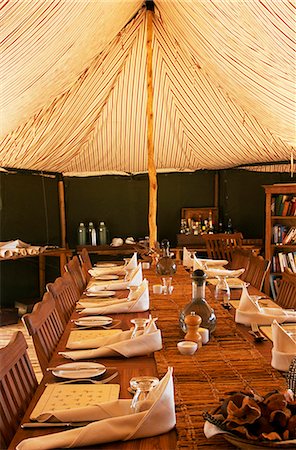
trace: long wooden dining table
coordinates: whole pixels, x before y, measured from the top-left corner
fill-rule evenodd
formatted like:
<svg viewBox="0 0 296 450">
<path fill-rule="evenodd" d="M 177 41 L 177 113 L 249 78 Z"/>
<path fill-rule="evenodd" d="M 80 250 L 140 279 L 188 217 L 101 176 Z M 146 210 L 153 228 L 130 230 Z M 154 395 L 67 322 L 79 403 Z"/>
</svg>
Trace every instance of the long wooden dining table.
<svg viewBox="0 0 296 450">
<path fill-rule="evenodd" d="M 154 437 L 124 442 L 116 442 L 88 447 L 92 449 L 142 450 L 205 449 L 230 449 L 234 447 L 220 436 L 216 436 L 208 440 L 203 433 L 204 420 L 202 414 L 206 411 L 211 411 L 219 405 L 221 399 L 230 391 L 253 390 L 263 395 L 276 388 L 285 389 L 285 379 L 282 373 L 272 368 L 270 364 L 272 343 L 268 340 L 257 344 L 249 332 L 249 328 L 234 322 L 234 308 L 227 310 L 214 300 L 212 287 L 206 287 L 206 297 L 209 304 L 214 308 L 217 319 L 217 327 L 209 342 L 191 356 L 180 355 L 176 343 L 184 338 L 184 334 L 180 329 L 178 320 L 180 311 L 191 299 L 191 283 L 190 276 L 180 264 L 172 280 L 173 291 L 170 295 L 154 294 L 151 287 L 161 282 L 160 278 L 152 268 L 143 271 L 145 278 L 149 280 L 150 311 L 143 313 L 114 314 L 109 316 L 121 320 L 120 328 L 129 329 L 131 325 L 130 320 L 135 317 L 147 317 L 151 315 L 158 318 L 157 324 L 162 333 L 163 349 L 153 354 L 129 359 L 119 358 L 103 358 L 92 360 L 116 368 L 118 375 L 111 383 L 120 383 L 120 398 L 132 398 L 128 390 L 130 378 L 141 375 L 151 375 L 161 377 L 165 374 L 169 366 L 174 368 L 174 379 L 176 414 L 177 422 L 176 428 L 167 433 Z M 25 429 L 19 428 L 8 449 L 15 449 L 17 444 L 27 438 L 62 431 L 62 428 L 45 428 Z M 47 384 L 59 381 L 49 370 L 44 376 L 26 413 L 22 422 L 29 422 L 31 413 Z M 71 320 L 67 325 L 50 363 L 54 367 L 68 361 L 57 353 L 64 350 L 71 330 L 76 327 Z M 231 289 L 231 299 L 239 299 L 242 289 Z M 261 294 L 250 286 L 248 291 L 252 294 Z M 120 291 L 118 296 L 126 296 L 126 291 Z M 72 319 L 77 318 L 78 312 L 74 311 Z"/>
</svg>

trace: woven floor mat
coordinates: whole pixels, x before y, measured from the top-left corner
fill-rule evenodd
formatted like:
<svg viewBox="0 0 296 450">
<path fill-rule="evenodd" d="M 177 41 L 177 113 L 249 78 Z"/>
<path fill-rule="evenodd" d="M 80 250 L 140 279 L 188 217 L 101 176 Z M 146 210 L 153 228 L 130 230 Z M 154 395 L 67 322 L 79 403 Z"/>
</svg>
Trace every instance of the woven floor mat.
<svg viewBox="0 0 296 450">
<path fill-rule="evenodd" d="M 228 449 L 235 448 L 221 437 L 215 437 L 209 440 L 204 435 L 203 430 L 204 420 L 201 414 L 206 410 L 210 411 L 218 406 L 226 392 L 252 389 L 260 394 L 264 394 L 276 388 L 283 389 L 285 385 L 285 380 L 278 372 L 271 368 L 270 364 L 259 352 L 252 343 L 247 340 L 237 327 L 230 313 L 217 303 L 213 304 L 217 318 L 217 328 L 209 343 L 200 349 L 192 356 L 183 356 L 178 352 L 176 344 L 185 337 L 179 327 L 179 312 L 184 304 L 190 300 L 191 294 L 190 287 L 185 289 L 184 285 L 178 294 L 179 286 L 175 286 L 176 293 L 173 300 L 168 296 L 152 300 L 154 311 L 153 315 L 158 317 L 158 325 L 162 332 L 163 340 L 163 350 L 154 354 L 160 377 L 164 375 L 168 366 L 172 366 L 174 370 L 175 396 L 177 419 L 178 449 Z"/>
</svg>

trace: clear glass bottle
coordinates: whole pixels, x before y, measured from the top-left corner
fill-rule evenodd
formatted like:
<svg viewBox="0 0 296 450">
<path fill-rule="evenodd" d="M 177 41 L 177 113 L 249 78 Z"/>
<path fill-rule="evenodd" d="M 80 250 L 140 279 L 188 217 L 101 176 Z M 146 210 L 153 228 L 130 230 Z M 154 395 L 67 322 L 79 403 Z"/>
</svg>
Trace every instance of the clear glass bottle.
<svg viewBox="0 0 296 450">
<path fill-rule="evenodd" d="M 86 239 L 87 235 L 86 228 L 83 222 L 82 221 L 79 225 L 78 232 L 78 245 L 86 245 Z"/>
<path fill-rule="evenodd" d="M 184 333 L 188 332 L 187 331 L 187 327 L 185 321 L 185 317 L 193 312 L 197 315 L 201 317 L 202 321 L 200 326 L 208 329 L 210 334 L 215 330 L 216 326 L 216 317 L 214 311 L 207 302 L 205 298 L 205 292 L 206 274 L 201 270 L 196 270 L 191 274 L 192 280 L 192 299 L 190 303 L 186 304 L 184 308 L 181 312 L 179 318 L 180 326 Z"/>
<path fill-rule="evenodd" d="M 90 245 L 94 246 L 98 244 L 96 244 L 96 231 L 93 222 L 89 222 L 88 229 L 88 239 L 89 245 Z"/>
<path fill-rule="evenodd" d="M 158 261 L 156 265 L 156 272 L 160 275 L 170 275 L 170 276 L 176 273 L 177 268 L 176 264 L 172 258 L 170 254 L 170 249 L 169 240 L 165 239 L 161 241 L 162 255 L 158 260 Z"/>
</svg>

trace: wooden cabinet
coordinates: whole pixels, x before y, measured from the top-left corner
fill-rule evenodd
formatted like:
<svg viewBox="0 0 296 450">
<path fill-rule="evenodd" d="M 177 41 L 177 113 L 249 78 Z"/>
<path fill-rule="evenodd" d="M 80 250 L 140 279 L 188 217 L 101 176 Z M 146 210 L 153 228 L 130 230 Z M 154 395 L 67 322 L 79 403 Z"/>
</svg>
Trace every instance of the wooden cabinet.
<svg viewBox="0 0 296 450">
<path fill-rule="evenodd" d="M 264 185 L 266 199 L 265 204 L 265 258 L 271 261 L 271 274 L 280 276 L 286 266 L 296 272 L 296 265 L 294 256 L 296 256 L 296 183 L 284 184 Z"/>
</svg>

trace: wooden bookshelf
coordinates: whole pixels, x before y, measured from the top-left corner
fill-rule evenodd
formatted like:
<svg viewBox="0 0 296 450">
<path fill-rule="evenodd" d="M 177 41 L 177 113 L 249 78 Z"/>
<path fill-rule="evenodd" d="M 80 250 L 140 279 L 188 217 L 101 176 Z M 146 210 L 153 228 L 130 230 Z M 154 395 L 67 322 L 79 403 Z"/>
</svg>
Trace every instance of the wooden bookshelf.
<svg viewBox="0 0 296 450">
<path fill-rule="evenodd" d="M 296 205 L 296 183 L 292 183 L 288 184 L 282 184 L 264 185 L 263 187 L 265 191 L 265 258 L 271 261 L 271 266 L 270 273 L 273 275 L 283 272 L 274 266 L 277 265 L 278 254 L 280 253 L 284 254 L 284 259 L 287 259 L 287 254 L 290 252 L 296 252 L 295 238 L 286 243 L 285 240 L 285 236 L 295 227 L 296 231 L 296 222 L 295 207 L 294 202 Z M 268 289 L 269 277 L 267 277 L 266 282 L 265 289 Z"/>
</svg>

